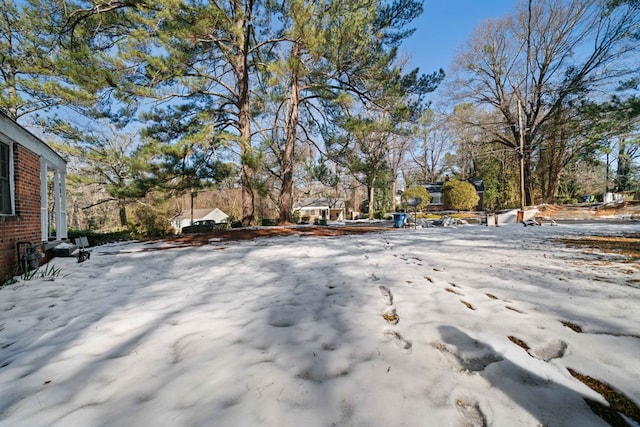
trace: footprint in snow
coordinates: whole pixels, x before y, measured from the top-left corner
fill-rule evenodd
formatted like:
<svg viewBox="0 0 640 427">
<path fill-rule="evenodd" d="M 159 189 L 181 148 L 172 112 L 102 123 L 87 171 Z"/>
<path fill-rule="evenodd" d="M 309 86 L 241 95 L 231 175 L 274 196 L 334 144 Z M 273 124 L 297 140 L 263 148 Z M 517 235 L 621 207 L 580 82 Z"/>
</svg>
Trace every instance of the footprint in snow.
<svg viewBox="0 0 640 427">
<path fill-rule="evenodd" d="M 431 346 L 439 350 L 449 364 L 455 369 L 462 372 L 478 372 L 482 371 L 490 364 L 503 360 L 503 359 L 491 346 L 476 340 L 457 328 L 452 326 L 442 326 L 438 328 L 444 342 L 432 342 Z"/>
<path fill-rule="evenodd" d="M 546 343 L 530 348 L 528 352 L 531 356 L 544 361 L 547 362 L 553 359 L 560 358 L 564 356 L 567 348 L 567 344 L 563 341 L 558 339 L 554 339 Z"/>
<path fill-rule="evenodd" d="M 386 287 L 381 285 L 379 288 L 383 301 L 389 306 L 393 304 L 393 296 L 389 288 Z"/>
<path fill-rule="evenodd" d="M 388 323 L 394 325 L 398 323 L 399 321 L 399 316 L 397 315 L 395 307 L 391 306 L 388 306 L 384 311 L 382 316 L 387 322 Z"/>
<path fill-rule="evenodd" d="M 487 423 L 484 415 L 481 410 L 477 401 L 466 399 L 457 399 L 455 403 L 457 411 L 463 419 L 458 425 L 460 427 L 486 427 Z"/>
<path fill-rule="evenodd" d="M 399 348 L 403 349 L 407 349 L 411 348 L 412 344 L 408 341 L 403 338 L 400 334 L 395 331 L 388 329 L 384 331 L 384 336 L 389 339 L 393 341 Z"/>
</svg>

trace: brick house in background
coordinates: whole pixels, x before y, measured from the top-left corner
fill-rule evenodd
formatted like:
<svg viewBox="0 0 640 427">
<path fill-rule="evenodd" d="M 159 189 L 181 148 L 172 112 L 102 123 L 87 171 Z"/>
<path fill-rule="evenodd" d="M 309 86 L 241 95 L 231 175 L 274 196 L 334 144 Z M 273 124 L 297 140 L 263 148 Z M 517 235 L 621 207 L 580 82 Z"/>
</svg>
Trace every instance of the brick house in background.
<svg viewBox="0 0 640 427">
<path fill-rule="evenodd" d="M 67 237 L 65 184 L 66 168 L 66 161 L 45 143 L 0 111 L 0 282 L 14 271 L 20 260 L 17 249 L 18 242 L 30 242 L 35 246 L 38 253 L 43 253 Z"/>
</svg>

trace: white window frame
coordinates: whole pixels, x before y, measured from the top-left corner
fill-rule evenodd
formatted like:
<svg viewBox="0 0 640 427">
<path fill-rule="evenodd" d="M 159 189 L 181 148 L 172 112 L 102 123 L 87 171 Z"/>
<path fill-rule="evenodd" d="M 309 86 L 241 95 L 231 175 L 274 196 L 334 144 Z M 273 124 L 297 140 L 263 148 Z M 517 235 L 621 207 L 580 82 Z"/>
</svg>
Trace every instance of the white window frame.
<svg viewBox="0 0 640 427">
<path fill-rule="evenodd" d="M 15 195 L 14 172 L 14 161 L 13 144 L 5 142 L 0 140 L 0 144 L 2 144 L 8 147 L 8 168 L 9 176 L 8 174 L 9 186 L 9 212 L 0 212 L 0 216 L 15 216 Z"/>
</svg>

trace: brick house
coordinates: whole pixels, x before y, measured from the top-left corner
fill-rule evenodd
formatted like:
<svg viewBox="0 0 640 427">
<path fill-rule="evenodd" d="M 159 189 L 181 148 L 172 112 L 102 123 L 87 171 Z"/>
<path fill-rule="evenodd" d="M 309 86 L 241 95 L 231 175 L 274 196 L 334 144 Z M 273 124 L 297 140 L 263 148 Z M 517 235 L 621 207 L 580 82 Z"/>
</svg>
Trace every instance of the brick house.
<svg viewBox="0 0 640 427">
<path fill-rule="evenodd" d="M 0 112 L 0 282 L 15 269 L 19 262 L 18 247 L 19 242 L 28 242 L 34 244 L 37 253 L 45 253 L 48 249 L 67 237 L 65 184 L 66 168 L 66 161 L 49 146 L 6 115 Z"/>
</svg>

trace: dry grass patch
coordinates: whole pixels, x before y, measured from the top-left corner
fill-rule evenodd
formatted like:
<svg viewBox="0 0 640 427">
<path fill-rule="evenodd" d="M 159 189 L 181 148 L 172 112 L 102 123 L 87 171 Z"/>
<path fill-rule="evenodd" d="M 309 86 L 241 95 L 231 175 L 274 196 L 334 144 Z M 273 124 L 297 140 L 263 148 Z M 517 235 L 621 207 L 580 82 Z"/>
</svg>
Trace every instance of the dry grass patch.
<svg viewBox="0 0 640 427">
<path fill-rule="evenodd" d="M 508 336 L 508 339 L 515 344 L 522 348 L 526 351 L 528 351 L 530 348 L 524 341 L 514 336 Z"/>
<path fill-rule="evenodd" d="M 640 233 L 628 233 L 622 236 L 588 236 L 582 237 L 560 238 L 559 241 L 569 246 L 581 248 L 587 248 L 603 252 L 621 255 L 627 258 L 631 261 L 640 260 Z"/>
<path fill-rule="evenodd" d="M 274 226 L 272 227 L 253 227 L 223 230 L 218 230 L 210 233 L 182 235 L 163 239 L 170 242 L 178 242 L 188 246 L 197 246 L 210 244 L 210 239 L 214 238 L 223 241 L 233 241 L 246 240 L 258 238 L 275 237 L 293 235 L 324 237 L 331 237 L 347 235 L 362 234 L 393 230 L 393 228 L 381 226 Z"/>
<path fill-rule="evenodd" d="M 571 322 L 567 321 L 561 321 L 562 325 L 571 329 L 575 332 L 578 333 L 583 333 L 583 330 L 581 326 Z"/>
<path fill-rule="evenodd" d="M 462 300 L 460 300 L 461 303 L 465 305 L 465 306 L 471 310 L 475 310 L 475 309 L 472 304 L 466 301 Z"/>
<path fill-rule="evenodd" d="M 624 394 L 616 390 L 609 385 L 592 377 L 581 374 L 570 368 L 567 368 L 571 375 L 593 390 L 600 394 L 609 404 L 609 408 L 597 402 L 590 399 L 585 399 L 586 402 L 595 413 L 614 427 L 621 426 L 625 427 L 629 425 L 619 414 L 620 413 L 633 420 L 640 423 L 640 408 Z"/>
</svg>

